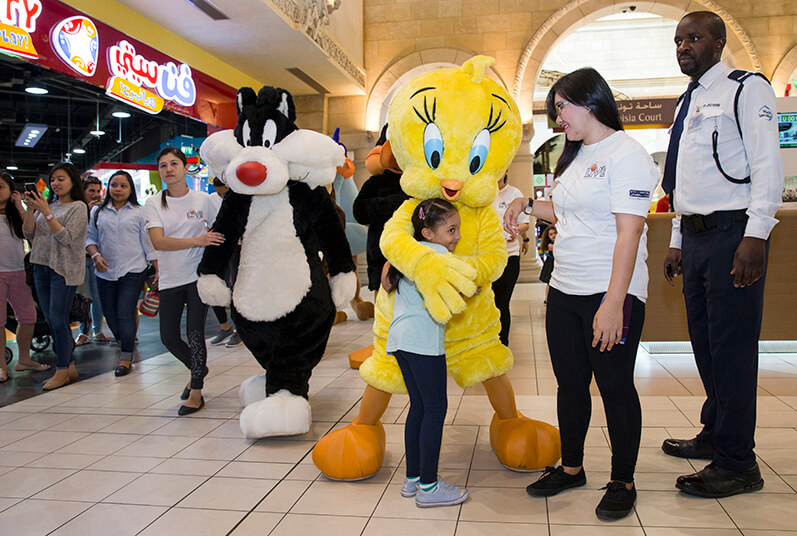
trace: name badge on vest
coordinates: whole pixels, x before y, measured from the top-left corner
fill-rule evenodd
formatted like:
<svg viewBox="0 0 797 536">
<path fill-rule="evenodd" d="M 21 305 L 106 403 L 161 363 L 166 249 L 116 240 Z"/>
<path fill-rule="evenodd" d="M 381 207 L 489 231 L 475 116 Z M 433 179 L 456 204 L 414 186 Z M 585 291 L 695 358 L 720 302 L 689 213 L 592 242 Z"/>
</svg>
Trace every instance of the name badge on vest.
<svg viewBox="0 0 797 536">
<path fill-rule="evenodd" d="M 692 131 L 700 128 L 704 117 L 702 113 L 697 113 L 689 119 L 688 126 L 688 131 Z"/>
</svg>

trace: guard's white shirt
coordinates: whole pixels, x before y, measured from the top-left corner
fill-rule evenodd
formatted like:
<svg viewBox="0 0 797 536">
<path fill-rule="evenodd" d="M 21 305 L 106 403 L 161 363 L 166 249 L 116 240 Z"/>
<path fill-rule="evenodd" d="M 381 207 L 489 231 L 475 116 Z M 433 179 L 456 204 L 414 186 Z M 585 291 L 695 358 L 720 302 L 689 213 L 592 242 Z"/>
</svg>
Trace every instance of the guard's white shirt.
<svg viewBox="0 0 797 536">
<path fill-rule="evenodd" d="M 681 248 L 680 215 L 700 214 L 705 215 L 718 211 L 746 209 L 748 217 L 745 236 L 766 239 L 777 222 L 774 216 L 781 205 L 784 180 L 783 164 L 780 157 L 775 94 L 771 86 L 759 76 L 751 76 L 745 80 L 738 105 L 739 121 L 744 136 L 740 138 L 735 118 L 734 99 L 740 84 L 727 77 L 733 71 L 720 61 L 704 73 L 692 94 L 679 145 L 674 196 L 675 217 L 673 223 L 670 247 Z M 716 127 L 718 134 L 718 153 L 723 169 L 732 177 L 741 179 L 749 175 L 752 179 L 750 184 L 735 184 L 724 178 L 717 168 L 712 153 L 712 133 Z"/>
<path fill-rule="evenodd" d="M 646 217 L 650 209 L 651 197 L 659 178 L 659 172 L 646 150 L 623 131 L 619 131 L 597 143 L 582 146 L 579 152 L 563 174 L 554 181 L 551 196 L 556 217 L 557 236 L 555 250 L 556 259 L 550 285 L 564 293 L 572 295 L 589 295 L 607 292 L 611 276 L 614 249 L 617 238 L 616 214 L 628 214 Z M 637 252 L 633 273 L 628 292 L 641 300 L 646 301 L 648 280 L 646 236 L 647 228 L 645 224 Z"/>
<path fill-rule="evenodd" d="M 187 194 L 178 198 L 167 196 L 168 208 L 162 207 L 161 200 L 162 192 L 148 198 L 146 204 L 147 229 L 161 227 L 165 237 L 178 238 L 194 238 L 206 233 L 214 223 L 218 212 L 208 193 L 190 190 Z M 204 251 L 204 247 L 196 247 L 188 249 L 169 251 L 158 251 L 159 289 L 164 290 L 192 283 L 198 279 L 197 270 Z"/>
<path fill-rule="evenodd" d="M 507 184 L 499 191 L 493 205 L 498 214 L 500 222 L 503 222 L 504 215 L 511 202 L 515 199 L 521 197 L 527 197 L 517 188 Z M 521 248 L 520 241 L 522 240 L 521 235 L 517 235 L 514 241 L 506 241 L 508 256 L 519 256 Z M 522 212 L 518 216 L 516 223 L 518 225 L 525 223 L 529 224 L 529 216 Z M 511 236 L 504 231 L 504 239 L 507 240 Z"/>
</svg>

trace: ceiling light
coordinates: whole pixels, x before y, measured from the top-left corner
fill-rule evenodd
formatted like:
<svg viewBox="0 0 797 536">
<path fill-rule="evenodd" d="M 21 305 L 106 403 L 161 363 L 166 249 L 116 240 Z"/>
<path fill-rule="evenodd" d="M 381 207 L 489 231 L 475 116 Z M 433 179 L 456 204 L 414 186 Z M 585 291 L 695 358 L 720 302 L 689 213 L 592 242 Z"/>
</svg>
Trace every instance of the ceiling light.
<svg viewBox="0 0 797 536">
<path fill-rule="evenodd" d="M 122 119 L 127 118 L 128 118 L 132 115 L 130 113 L 123 111 L 114 111 L 111 115 L 114 117 Z"/>
<path fill-rule="evenodd" d="M 7 170 L 12 171 L 16 171 L 19 169 L 18 166 L 17 166 L 13 164 L 9 164 L 6 168 Z"/>
<path fill-rule="evenodd" d="M 83 148 L 78 146 L 78 147 L 73 148 L 72 153 L 77 154 L 85 154 L 86 152 L 87 151 Z"/>
<path fill-rule="evenodd" d="M 31 148 L 35 146 L 49 127 L 45 124 L 27 123 L 26 124 L 16 141 L 15 146 L 22 147 Z"/>
<path fill-rule="evenodd" d="M 47 94 L 50 92 L 48 90 L 42 87 L 38 86 L 29 86 L 25 88 L 26 93 L 37 95 L 42 95 Z"/>
<path fill-rule="evenodd" d="M 94 130 L 90 131 L 90 134 L 96 137 L 99 137 L 105 134 L 105 131 L 101 130 L 97 129 L 99 130 Z"/>
</svg>

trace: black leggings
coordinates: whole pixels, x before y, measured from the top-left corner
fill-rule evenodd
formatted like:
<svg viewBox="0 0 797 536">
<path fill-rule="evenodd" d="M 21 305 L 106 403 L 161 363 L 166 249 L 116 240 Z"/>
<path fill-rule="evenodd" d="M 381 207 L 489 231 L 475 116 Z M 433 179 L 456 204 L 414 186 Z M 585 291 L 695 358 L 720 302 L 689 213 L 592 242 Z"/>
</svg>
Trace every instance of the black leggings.
<svg viewBox="0 0 797 536">
<path fill-rule="evenodd" d="M 447 411 L 446 366 L 445 356 L 429 356 L 396 350 L 393 354 L 396 358 L 404 379 L 410 398 L 410 406 L 405 425 L 405 441 L 407 477 L 419 477 L 422 484 L 431 484 L 437 481 L 438 464 L 444 423 Z"/>
<path fill-rule="evenodd" d="M 171 353 L 177 357 L 191 372 L 190 389 L 202 389 L 204 377 L 207 373 L 207 351 L 205 341 L 205 322 L 207 307 L 199 298 L 196 282 L 160 291 L 160 302 L 159 309 L 161 341 Z M 183 340 L 180 333 L 182 313 L 187 303 L 187 310 L 186 328 L 188 343 Z"/>
<path fill-rule="evenodd" d="M 551 287 L 547 302 L 546 329 L 549 351 L 558 386 L 557 397 L 557 410 L 562 443 L 562 464 L 571 468 L 583 465 L 584 444 L 591 416 L 591 398 L 589 388 L 593 373 L 603 401 L 612 449 L 611 467 L 611 479 L 626 482 L 632 482 L 639 449 L 641 430 L 641 407 L 634 383 L 634 365 L 645 316 L 645 304 L 637 298 L 633 297 L 629 328 L 625 343 L 615 345 L 611 351 L 600 352 L 598 347 L 592 348 L 593 331 L 592 324 L 604 293 L 586 296 L 567 295 Z"/>
<path fill-rule="evenodd" d="M 511 297 L 519 275 L 520 261 L 520 255 L 513 255 L 508 258 L 507 264 L 500 278 L 493 282 L 492 287 L 495 297 L 495 303 L 500 313 L 500 319 L 501 327 L 499 335 L 502 343 L 508 347 L 508 336 L 511 322 L 510 307 Z"/>
</svg>

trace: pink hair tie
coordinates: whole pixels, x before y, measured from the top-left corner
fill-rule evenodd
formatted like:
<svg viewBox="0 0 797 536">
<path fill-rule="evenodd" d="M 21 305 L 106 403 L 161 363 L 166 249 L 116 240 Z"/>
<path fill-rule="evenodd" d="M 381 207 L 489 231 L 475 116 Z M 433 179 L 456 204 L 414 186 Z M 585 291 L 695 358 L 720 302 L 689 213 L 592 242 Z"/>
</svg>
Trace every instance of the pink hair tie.
<svg viewBox="0 0 797 536">
<path fill-rule="evenodd" d="M 424 212 L 422 207 L 420 207 L 419 212 L 419 219 L 424 220 L 425 218 Z"/>
</svg>

